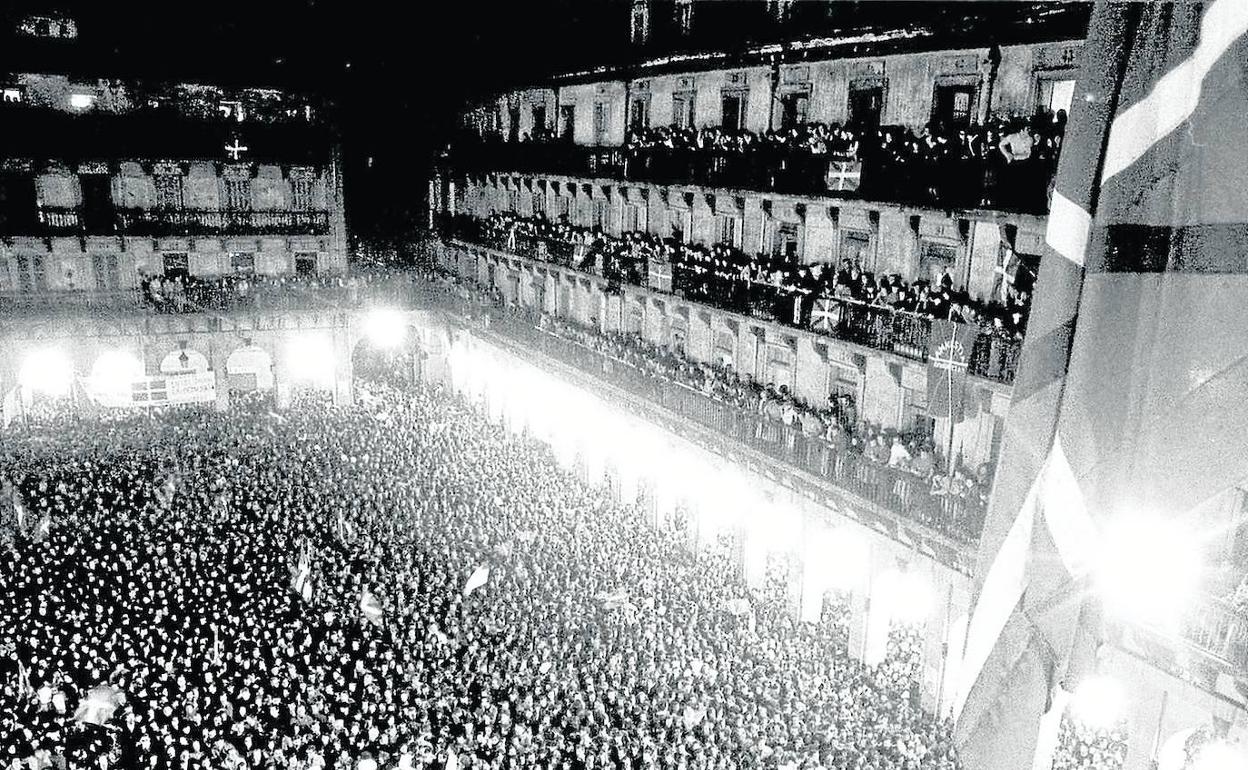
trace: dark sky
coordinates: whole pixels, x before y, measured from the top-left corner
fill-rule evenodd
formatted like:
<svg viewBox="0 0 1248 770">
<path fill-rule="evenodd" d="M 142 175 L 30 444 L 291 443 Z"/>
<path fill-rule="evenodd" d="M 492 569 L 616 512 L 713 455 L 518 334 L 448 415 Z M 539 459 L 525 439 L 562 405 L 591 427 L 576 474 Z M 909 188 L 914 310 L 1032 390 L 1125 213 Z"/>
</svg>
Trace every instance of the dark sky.
<svg viewBox="0 0 1248 770">
<path fill-rule="evenodd" d="M 347 168 L 348 210 L 355 231 L 404 229 L 418 211 L 430 160 L 447 139 L 457 110 L 465 99 L 538 80 L 544 75 L 641 55 L 628 43 L 629 0 L 207 0 L 0 0 L 6 28 L 27 13 L 58 9 L 79 20 L 80 38 L 74 45 L 28 46 L 0 38 L 0 72 L 75 69 L 88 76 L 177 79 L 291 87 L 320 93 L 337 103 Z M 798 35 L 838 27 L 885 24 L 951 14 L 986 13 L 995 5 L 1013 12 L 1021 4 L 982 2 L 858 2 L 851 0 L 800 3 L 787 31 L 768 24 L 765 0 L 699 0 L 700 36 L 683 45 L 725 47 L 742 46 L 748 37 Z M 656 46 L 667 46 L 676 39 L 672 32 L 665 38 L 660 20 L 671 17 L 670 0 L 655 0 Z"/>
</svg>

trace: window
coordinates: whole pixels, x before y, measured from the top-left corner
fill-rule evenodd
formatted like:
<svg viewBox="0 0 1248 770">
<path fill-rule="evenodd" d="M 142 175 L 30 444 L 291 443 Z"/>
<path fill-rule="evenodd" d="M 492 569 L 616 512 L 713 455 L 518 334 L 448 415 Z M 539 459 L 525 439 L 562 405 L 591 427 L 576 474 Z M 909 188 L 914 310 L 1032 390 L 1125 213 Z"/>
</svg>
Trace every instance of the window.
<svg viewBox="0 0 1248 770">
<path fill-rule="evenodd" d="M 97 254 L 92 257 L 96 290 L 109 290 L 119 288 L 120 282 L 118 259 L 117 255 L 101 255 Z"/>
<path fill-rule="evenodd" d="M 569 215 L 570 207 L 569 198 L 562 196 L 555 196 L 553 205 L 549 215 L 552 220 L 558 222 Z"/>
<path fill-rule="evenodd" d="M 606 200 L 592 200 L 592 218 L 591 225 L 593 229 L 604 231 L 607 229 L 608 215 L 608 206 Z"/>
<path fill-rule="evenodd" d="M 922 279 L 929 280 L 934 284 L 940 283 L 943 272 L 947 269 L 952 271 L 957 261 L 958 250 L 956 246 L 925 240 L 920 243 L 920 257 L 919 274 Z M 957 278 L 951 278 L 956 282 Z"/>
<path fill-rule="evenodd" d="M 1075 83 L 1073 79 L 1063 80 L 1048 78 L 1041 78 L 1038 83 L 1037 94 L 1037 113 L 1055 114 L 1059 111 L 1065 111 L 1068 115 L 1074 95 Z"/>
<path fill-rule="evenodd" d="M 776 224 L 773 253 L 777 256 L 793 261 L 797 261 L 799 249 L 798 224 L 785 222 Z"/>
<path fill-rule="evenodd" d="M 649 31 L 649 7 L 648 0 L 634 0 L 630 20 L 630 40 L 635 44 L 643 44 L 648 41 Z"/>
<path fill-rule="evenodd" d="M 912 431 L 929 436 L 935 435 L 935 419 L 928 414 L 927 388 L 913 388 L 903 387 L 901 394 L 901 405 L 900 426 L 903 431 Z"/>
<path fill-rule="evenodd" d="M 722 365 L 729 366 L 733 366 L 735 361 L 736 338 L 730 331 L 720 331 L 715 335 L 714 356 L 714 361 Z"/>
<path fill-rule="evenodd" d="M 317 253 L 311 252 L 295 253 L 295 271 L 297 275 L 312 275 L 316 274 L 318 257 Z"/>
<path fill-rule="evenodd" d="M 243 106 L 240 101 L 223 101 L 219 103 L 218 108 L 224 118 L 238 122 L 243 122 L 245 118 L 245 114 Z"/>
<path fill-rule="evenodd" d="M 165 277 L 170 278 L 185 278 L 189 276 L 189 265 L 188 254 L 184 252 L 168 252 L 163 255 L 163 268 Z"/>
<path fill-rule="evenodd" d="M 594 138 L 594 143 L 600 145 L 606 144 L 608 136 L 609 116 L 609 104 L 605 102 L 596 102 L 594 106 L 593 120 Z"/>
<path fill-rule="evenodd" d="M 740 220 L 737 216 L 721 215 L 717 215 L 717 242 L 726 246 L 740 248 L 741 242 L 741 229 Z"/>
<path fill-rule="evenodd" d="M 866 232 L 855 230 L 842 230 L 840 259 L 848 259 L 859 263 L 860 267 L 868 268 L 873 264 L 870 235 Z"/>
<path fill-rule="evenodd" d="M 573 139 L 575 131 L 575 105 L 562 105 L 559 109 L 560 121 L 559 136 L 570 142 Z"/>
<path fill-rule="evenodd" d="M 866 127 L 880 126 L 884 103 L 884 86 L 882 82 L 874 81 L 859 82 L 850 84 L 848 111 L 850 125 Z"/>
<path fill-rule="evenodd" d="M 973 119 L 972 110 L 977 88 L 970 84 L 945 84 L 935 86 L 932 116 L 933 121 L 945 127 L 967 127 Z"/>
<path fill-rule="evenodd" d="M 48 290 L 45 264 L 43 255 L 26 256 L 19 255 L 15 258 L 17 267 L 19 288 L 23 291 L 30 292 Z"/>
<path fill-rule="evenodd" d="M 69 99 L 70 107 L 75 110 L 90 110 L 94 105 L 96 100 L 96 96 L 91 94 L 75 93 L 70 95 Z"/>
<path fill-rule="evenodd" d="M 519 214 L 520 211 L 520 193 L 518 189 L 507 190 L 506 196 L 507 204 L 507 211 Z"/>
<path fill-rule="evenodd" d="M 630 107 L 629 125 L 630 130 L 635 131 L 649 127 L 649 112 L 650 100 L 648 96 L 633 97 Z"/>
<path fill-rule="evenodd" d="M 181 210 L 184 206 L 183 179 L 181 175 L 163 174 L 155 176 L 156 208 L 166 210 Z"/>
<path fill-rule="evenodd" d="M 231 268 L 233 273 L 241 275 L 255 275 L 255 257 L 253 253 L 249 252 L 233 252 L 230 254 Z"/>
<path fill-rule="evenodd" d="M 0 101 L 7 103 L 20 103 L 24 101 L 24 88 L 21 86 L 4 86 L 0 91 Z"/>
<path fill-rule="evenodd" d="M 766 361 L 764 374 L 768 381 L 778 387 L 784 386 L 793 387 L 793 353 L 788 346 L 777 344 L 766 344 Z"/>
<path fill-rule="evenodd" d="M 694 4 L 693 0 L 676 0 L 675 13 L 675 20 L 678 28 L 681 34 L 687 36 L 691 33 L 693 24 Z"/>
<path fill-rule="evenodd" d="M 250 179 L 225 179 L 224 183 L 226 196 L 226 209 L 234 211 L 242 211 L 251 209 Z"/>
<path fill-rule="evenodd" d="M 721 124 L 724 129 L 733 130 L 739 130 L 745 128 L 747 94 L 743 91 L 726 92 L 722 98 L 722 117 Z"/>
<path fill-rule="evenodd" d="M 532 123 L 531 133 L 535 135 L 539 132 L 544 132 L 546 128 L 546 109 L 545 105 L 532 105 L 531 109 Z"/>
<path fill-rule="evenodd" d="M 539 218 L 547 218 L 546 193 L 539 191 L 532 195 L 533 216 Z"/>
<path fill-rule="evenodd" d="M 624 232 L 637 232 L 647 230 L 647 211 L 646 207 L 631 203 L 626 203 L 623 208 L 623 220 L 622 227 Z"/>
<path fill-rule="evenodd" d="M 673 123 L 679 128 L 696 128 L 695 96 L 694 92 L 678 93 L 673 96 Z"/>
<path fill-rule="evenodd" d="M 846 396 L 857 401 L 858 385 L 858 371 L 852 367 L 832 363 L 828 369 L 828 393 L 830 401 Z"/>
<path fill-rule="evenodd" d="M 298 178 L 292 180 L 291 184 L 292 198 L 291 203 L 294 210 L 305 211 L 314 209 L 315 180 L 311 178 Z"/>
<path fill-rule="evenodd" d="M 692 236 L 691 227 L 691 211 L 684 209 L 669 209 L 669 217 L 670 237 L 681 242 L 688 242 Z"/>
<path fill-rule="evenodd" d="M 809 97 L 807 93 L 801 92 L 788 93 L 781 97 L 781 129 L 785 130 L 803 125 L 808 122 Z"/>
</svg>

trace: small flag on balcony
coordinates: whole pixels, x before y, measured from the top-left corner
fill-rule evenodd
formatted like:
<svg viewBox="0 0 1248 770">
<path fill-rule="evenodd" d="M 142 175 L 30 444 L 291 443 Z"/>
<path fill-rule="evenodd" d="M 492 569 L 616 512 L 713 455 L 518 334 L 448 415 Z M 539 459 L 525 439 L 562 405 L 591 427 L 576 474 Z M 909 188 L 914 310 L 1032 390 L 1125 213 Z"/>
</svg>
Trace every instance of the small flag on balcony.
<svg viewBox="0 0 1248 770">
<path fill-rule="evenodd" d="M 935 417 L 946 418 L 955 423 L 964 420 L 964 401 L 967 372 L 972 348 L 978 331 L 975 327 L 951 321 L 938 319 L 932 321 L 928 345 L 928 413 Z"/>
<path fill-rule="evenodd" d="M 820 297 L 815 300 L 811 313 L 811 327 L 817 331 L 829 334 L 833 333 L 840 323 L 841 309 L 841 304 L 832 298 Z"/>
<path fill-rule="evenodd" d="M 861 163 L 854 161 L 831 161 L 828 165 L 828 170 L 826 178 L 826 183 L 828 191 L 847 192 L 855 191 L 860 187 L 861 173 Z"/>
</svg>

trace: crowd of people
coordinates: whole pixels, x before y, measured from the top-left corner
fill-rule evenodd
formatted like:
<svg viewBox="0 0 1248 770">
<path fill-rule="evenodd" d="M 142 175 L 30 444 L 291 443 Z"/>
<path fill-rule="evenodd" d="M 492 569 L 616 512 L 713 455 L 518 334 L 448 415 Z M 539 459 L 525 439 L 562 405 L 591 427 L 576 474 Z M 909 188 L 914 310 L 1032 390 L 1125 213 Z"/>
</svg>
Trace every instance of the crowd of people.
<svg viewBox="0 0 1248 770">
<path fill-rule="evenodd" d="M 509 213 L 494 213 L 478 227 L 472 220 L 452 224 L 453 232 L 471 237 L 478 233 L 493 246 L 541 258 L 553 258 L 556 244 L 563 245 L 567 264 L 632 284 L 646 285 L 651 262 L 666 262 L 672 267 L 672 289 L 691 299 L 738 312 L 764 311 L 783 323 L 808 325 L 814 297 L 833 297 L 885 310 L 927 318 L 946 319 L 980 326 L 985 333 L 1017 341 L 1025 334 L 1034 276 L 1018 258 L 1005 266 L 1000 294 L 985 302 L 971 297 L 963 288 L 957 287 L 947 269 L 936 279 L 908 281 L 898 274 L 877 275 L 863 269 L 857 255 L 841 260 L 840 264 L 818 263 L 800 265 L 777 255 L 748 256 L 743 251 L 723 244 L 702 245 L 635 231 L 616 236 L 561 221 L 553 222 L 540 217 L 523 217 Z"/>
<path fill-rule="evenodd" d="M 750 413 L 757 413 L 808 438 L 825 440 L 835 455 L 849 454 L 914 476 L 928 484 L 933 495 L 967 500 L 985 506 L 991 486 L 991 465 L 984 463 L 971 470 L 957 465 L 951 471 L 931 435 L 916 428 L 901 430 L 876 425 L 858 416 L 853 394 L 835 394 L 823 405 L 810 404 L 791 392 L 787 385 L 766 384 L 723 363 L 707 363 L 690 360 L 680 351 L 651 343 L 638 334 L 603 331 L 544 314 L 539 321 L 545 330 L 624 363 L 650 375 L 687 386 L 697 392 Z"/>
<path fill-rule="evenodd" d="M 916 662 L 893 659 L 914 647 L 897 641 L 886 664 L 872 669 L 849 658 L 833 622 L 799 623 L 790 608 L 746 587 L 727 541 L 694 554 L 679 534 L 652 526 L 638 508 L 558 467 L 547 449 L 505 431 L 446 391 L 378 378 L 360 389 L 360 404 L 344 408 L 311 399 L 279 414 L 260 402 L 222 413 L 188 410 L 152 415 L 54 419 L 20 426 L 0 450 L 0 469 L 19 512 L 0 572 L 0 763 L 6 768 L 386 768 L 941 768 L 956 768 L 947 725 L 926 715 L 911 701 Z"/>
<path fill-rule="evenodd" d="M 759 134 L 748 130 L 717 127 L 643 127 L 628 133 L 624 150 L 632 163 L 648 164 L 670 175 L 676 170 L 662 169 L 664 164 L 683 165 L 695 182 L 698 176 L 727 172 L 733 159 L 746 160 L 776 177 L 790 171 L 809 174 L 812 186 L 825 181 L 828 160 L 861 163 L 860 180 L 852 189 L 864 197 L 936 204 L 948 207 L 996 207 L 1038 211 L 1045 211 L 1066 125 L 1065 111 L 1028 118 L 997 118 L 983 124 L 948 126 L 933 122 L 917 131 L 901 126 L 884 126 L 805 123 Z"/>
</svg>

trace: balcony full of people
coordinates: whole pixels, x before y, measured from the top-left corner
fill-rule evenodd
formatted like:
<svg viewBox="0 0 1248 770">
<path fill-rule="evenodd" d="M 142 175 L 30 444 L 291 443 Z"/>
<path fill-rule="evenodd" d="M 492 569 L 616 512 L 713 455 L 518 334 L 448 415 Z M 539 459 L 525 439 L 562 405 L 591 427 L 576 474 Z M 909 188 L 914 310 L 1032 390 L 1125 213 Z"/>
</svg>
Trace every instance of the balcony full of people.
<svg viewBox="0 0 1248 770">
<path fill-rule="evenodd" d="M 487 172 L 561 173 L 656 183 L 692 184 L 813 195 L 829 194 L 950 209 L 988 208 L 1038 213 L 1046 212 L 1066 125 L 1066 113 L 1061 110 L 1028 118 L 996 118 L 982 124 L 947 126 L 934 122 L 918 130 L 902 126 L 806 123 L 760 133 L 741 128 L 718 127 L 636 126 L 628 132 L 622 147 L 579 147 L 545 129 L 521 136 L 516 143 L 468 137 L 451 147 L 450 160 L 457 169 Z"/>
<path fill-rule="evenodd" d="M 444 222 L 445 233 L 529 257 L 594 272 L 612 281 L 670 291 L 687 298 L 733 312 L 746 313 L 922 360 L 927 354 L 931 320 L 938 319 L 971 325 L 979 329 L 971 360 L 973 374 L 1009 383 L 1016 369 L 1030 304 L 1031 277 L 1020 262 L 1005 267 L 1000 296 L 981 302 L 955 286 L 947 270 L 935 281 L 907 281 L 897 274 L 875 276 L 850 257 L 837 264 L 800 265 L 777 255 L 750 256 L 724 244 L 702 245 L 635 231 L 616 236 L 567 223 L 510 214 L 495 214 L 485 221 L 464 217 Z M 654 265 L 670 265 L 671 288 L 656 285 L 650 278 Z"/>
</svg>

